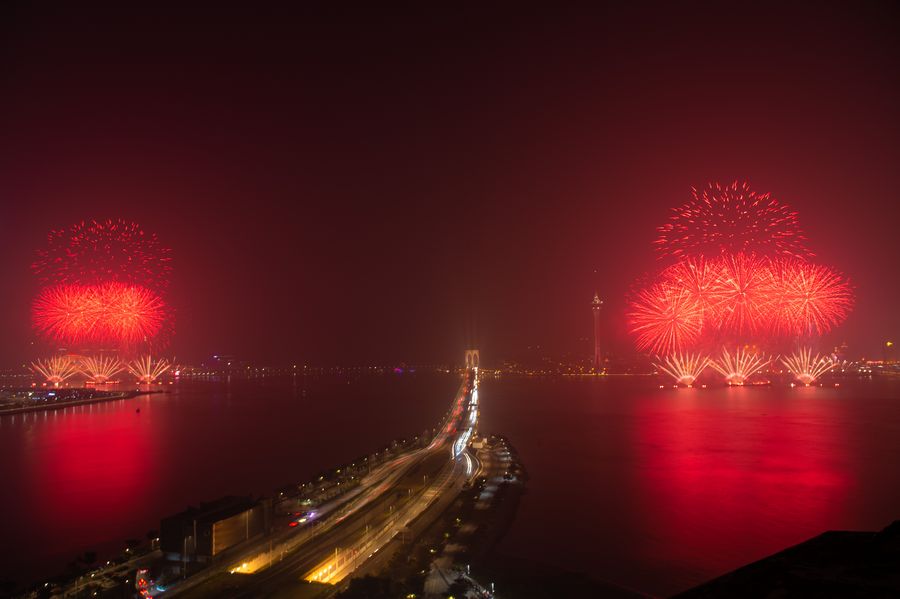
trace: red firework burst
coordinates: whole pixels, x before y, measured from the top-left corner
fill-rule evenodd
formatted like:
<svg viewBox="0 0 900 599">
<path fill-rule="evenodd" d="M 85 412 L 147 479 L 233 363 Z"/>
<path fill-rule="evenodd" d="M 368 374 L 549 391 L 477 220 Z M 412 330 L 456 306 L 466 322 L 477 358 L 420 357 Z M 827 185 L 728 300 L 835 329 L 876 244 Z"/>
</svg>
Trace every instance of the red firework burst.
<svg viewBox="0 0 900 599">
<path fill-rule="evenodd" d="M 690 291 L 682 287 L 662 282 L 640 291 L 631 303 L 628 317 L 630 329 L 635 336 L 637 345 L 639 349 L 660 355 L 676 352 L 695 343 L 700 336 L 703 324 L 703 308 L 700 302 Z"/>
<path fill-rule="evenodd" d="M 826 333 L 845 319 L 853 305 L 853 298 L 850 286 L 841 275 L 828 267 L 799 260 L 782 260 L 773 270 L 774 285 L 779 290 L 776 329 L 780 332 L 793 336 L 805 336 L 820 335 Z"/>
<path fill-rule="evenodd" d="M 720 342 L 757 342 L 785 337 L 809 337 L 826 333 L 845 319 L 854 304 L 851 288 L 842 275 L 827 267 L 796 258 L 767 258 L 740 253 L 712 259 L 696 257 L 681 261 L 663 270 L 654 282 L 636 294 L 628 316 L 637 347 L 655 354 L 687 351 L 699 345 Z"/>
<path fill-rule="evenodd" d="M 718 321 L 722 299 L 720 295 L 721 280 L 724 272 L 724 265 L 722 259 L 707 259 L 701 256 L 677 262 L 663 271 L 660 275 L 660 279 L 668 285 L 674 288 L 682 288 L 692 295 L 698 302 L 703 312 L 704 321 Z"/>
<path fill-rule="evenodd" d="M 32 308 L 33 325 L 38 332 L 49 338 L 72 343 L 81 343 L 97 335 L 96 327 L 99 323 L 99 317 L 102 312 L 97 293 L 90 293 L 90 288 L 70 285 L 62 285 L 43 289 L 33 303 Z"/>
<path fill-rule="evenodd" d="M 773 303 L 777 293 L 772 286 L 771 270 L 769 261 L 750 254 L 725 255 L 719 260 L 720 266 L 719 275 L 710 292 L 716 307 L 716 328 L 723 332 L 745 337 L 768 329 L 767 323 L 772 316 Z"/>
<path fill-rule="evenodd" d="M 749 187 L 748 183 L 739 184 L 735 181 L 730 187 L 711 182 L 703 191 L 692 189 L 692 200 L 675 210 L 668 223 L 657 228 L 659 236 L 653 243 L 663 256 L 679 258 L 700 255 L 715 257 L 723 254 L 754 253 L 767 256 L 782 255 L 808 257 L 812 255 L 805 245 L 805 238 L 799 227 L 797 213 L 767 194 L 758 194 Z"/>
<path fill-rule="evenodd" d="M 107 283 L 100 285 L 62 285 L 46 288 L 37 296 L 32 308 L 33 326 L 42 334 L 49 338 L 68 343 L 114 343 L 125 346 L 156 338 L 162 331 L 169 316 L 167 306 L 160 296 L 147 288 L 116 283 Z"/>
<path fill-rule="evenodd" d="M 138 224 L 120 219 L 101 221 L 84 221 L 67 229 L 53 231 L 49 234 L 46 246 L 38 251 L 32 269 L 43 283 L 51 285 L 65 284 L 74 285 L 96 285 L 108 282 L 115 282 L 161 290 L 167 287 L 171 271 L 170 249 L 162 245 L 155 234 L 145 232 Z"/>
</svg>

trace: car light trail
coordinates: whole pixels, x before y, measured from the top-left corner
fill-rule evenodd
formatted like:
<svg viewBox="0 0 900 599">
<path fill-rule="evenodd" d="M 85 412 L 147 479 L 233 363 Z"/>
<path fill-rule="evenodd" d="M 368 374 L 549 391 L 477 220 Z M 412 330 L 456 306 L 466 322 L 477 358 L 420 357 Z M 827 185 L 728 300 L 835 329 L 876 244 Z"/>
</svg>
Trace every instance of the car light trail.
<svg viewBox="0 0 900 599">
<path fill-rule="evenodd" d="M 455 442 L 453 448 L 453 455 L 456 459 L 466 448 L 473 431 L 473 427 L 469 427 L 463 432 Z"/>
</svg>

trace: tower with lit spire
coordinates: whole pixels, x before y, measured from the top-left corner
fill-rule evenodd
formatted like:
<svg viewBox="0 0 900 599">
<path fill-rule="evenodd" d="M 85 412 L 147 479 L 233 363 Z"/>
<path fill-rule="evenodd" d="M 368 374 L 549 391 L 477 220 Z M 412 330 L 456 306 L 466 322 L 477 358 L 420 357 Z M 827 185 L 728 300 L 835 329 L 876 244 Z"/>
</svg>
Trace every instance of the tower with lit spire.
<svg viewBox="0 0 900 599">
<path fill-rule="evenodd" d="M 600 313 L 603 303 L 596 291 L 591 304 L 593 314 L 594 334 L 594 353 L 592 367 L 594 372 L 602 372 L 601 348 L 600 343 Z"/>
</svg>

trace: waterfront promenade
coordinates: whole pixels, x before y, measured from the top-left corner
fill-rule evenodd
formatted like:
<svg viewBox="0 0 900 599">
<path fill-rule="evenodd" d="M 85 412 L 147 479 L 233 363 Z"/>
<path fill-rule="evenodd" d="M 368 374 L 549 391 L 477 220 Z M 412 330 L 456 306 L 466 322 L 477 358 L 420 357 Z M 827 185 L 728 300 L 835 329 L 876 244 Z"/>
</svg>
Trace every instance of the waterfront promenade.
<svg viewBox="0 0 900 599">
<path fill-rule="evenodd" d="M 64 388 L 62 389 L 28 389 L 6 390 L 7 397 L 0 403 L 0 416 L 54 410 L 95 403 L 133 398 L 142 395 L 166 392 L 162 390 L 152 388 L 116 391 L 106 391 L 82 388 L 72 389 Z M 58 393 L 59 399 L 55 397 L 54 393 Z"/>
</svg>

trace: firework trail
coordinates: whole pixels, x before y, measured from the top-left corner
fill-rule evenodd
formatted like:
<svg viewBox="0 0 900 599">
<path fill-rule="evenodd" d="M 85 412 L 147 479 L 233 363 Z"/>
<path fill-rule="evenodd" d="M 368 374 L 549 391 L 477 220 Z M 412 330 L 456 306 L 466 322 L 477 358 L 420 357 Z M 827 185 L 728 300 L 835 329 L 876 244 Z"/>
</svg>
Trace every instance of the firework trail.
<svg viewBox="0 0 900 599">
<path fill-rule="evenodd" d="M 812 256 L 798 222 L 797 213 L 767 194 L 759 194 L 752 190 L 747 182 L 739 184 L 735 182 L 729 186 L 711 183 L 701 191 L 692 188 L 692 200 L 674 210 L 668 222 L 657 229 L 659 236 L 653 243 L 660 255 L 678 258 L 701 255 L 714 258 L 722 254 L 753 253 L 769 256 L 781 255 L 805 257 Z"/>
<path fill-rule="evenodd" d="M 47 382 L 52 384 L 57 387 L 64 382 L 79 372 L 77 364 L 73 360 L 66 356 L 55 356 L 44 360 L 38 360 L 31 365 L 32 371 L 42 376 Z"/>
<path fill-rule="evenodd" d="M 726 382 L 731 385 L 743 385 L 749 377 L 759 371 L 771 362 L 771 359 L 765 359 L 763 355 L 752 354 L 745 351 L 738 347 L 733 355 L 727 348 L 723 349 L 721 358 L 710 362 L 710 365 L 725 378 Z"/>
<path fill-rule="evenodd" d="M 831 360 L 824 356 L 819 356 L 818 354 L 813 357 L 811 348 L 801 348 L 792 355 L 782 359 L 783 364 L 795 377 L 799 381 L 805 385 L 809 385 L 825 373 L 832 369 L 835 365 Z"/>
<path fill-rule="evenodd" d="M 696 380 L 710 362 L 707 357 L 697 354 L 685 354 L 675 353 L 665 357 L 662 363 L 653 364 L 662 371 L 671 376 L 678 384 L 690 387 Z"/>
<path fill-rule="evenodd" d="M 78 285 L 94 285 L 112 282 L 142 286 L 159 292 L 168 286 L 171 270 L 171 250 L 160 243 L 155 234 L 147 233 L 137 224 L 120 219 L 100 221 L 83 221 L 69 228 L 50 232 L 46 246 L 38 251 L 32 269 L 42 283 L 49 285 L 69 284 Z"/>
<path fill-rule="evenodd" d="M 109 382 L 114 376 L 125 370 L 126 366 L 118 358 L 100 356 L 98 357 L 84 357 L 80 361 L 81 372 L 92 382 L 96 384 L 101 384 Z"/>
<path fill-rule="evenodd" d="M 150 384 L 163 375 L 172 366 L 167 360 L 163 359 L 154 361 L 149 354 L 143 357 L 135 360 L 128 364 L 128 371 L 137 378 L 139 383 Z"/>
</svg>

